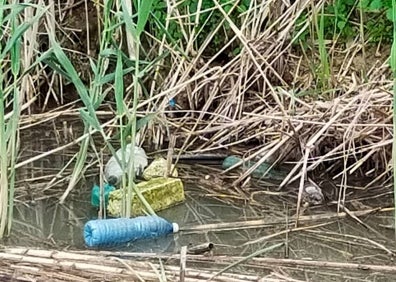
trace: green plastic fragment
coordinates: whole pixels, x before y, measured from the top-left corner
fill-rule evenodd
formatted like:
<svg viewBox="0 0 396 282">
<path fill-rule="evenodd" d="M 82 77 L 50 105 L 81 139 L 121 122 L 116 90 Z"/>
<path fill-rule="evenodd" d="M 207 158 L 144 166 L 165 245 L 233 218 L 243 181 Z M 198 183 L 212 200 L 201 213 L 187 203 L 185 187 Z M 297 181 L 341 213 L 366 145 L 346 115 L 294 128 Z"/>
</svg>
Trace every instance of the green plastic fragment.
<svg viewBox="0 0 396 282">
<path fill-rule="evenodd" d="M 140 190 L 142 194 L 154 211 L 160 211 L 175 205 L 184 201 L 185 197 L 183 184 L 181 180 L 177 178 L 167 178 L 161 177 L 159 178 L 154 178 L 149 181 L 147 181 L 136 184 L 136 188 Z M 121 215 L 122 202 L 123 192 L 121 188 L 110 193 L 109 198 L 109 204 L 107 208 L 109 215 L 116 217 L 122 216 Z M 143 205 L 134 192 L 132 198 L 131 209 L 134 216 L 146 214 L 146 211 Z"/>
<path fill-rule="evenodd" d="M 100 205 L 100 188 L 98 185 L 94 185 L 91 192 L 91 205 L 98 208 Z M 111 192 L 115 190 L 115 187 L 109 184 L 105 184 L 104 187 L 104 193 L 105 203 L 105 207 L 107 207 L 110 192 Z"/>
<path fill-rule="evenodd" d="M 287 170 L 281 168 L 277 168 L 273 167 L 271 169 L 272 164 L 267 162 L 264 162 L 258 166 L 252 173 L 252 177 L 263 179 L 276 180 L 282 180 L 287 176 L 288 172 Z M 224 159 L 222 166 L 223 169 L 227 169 L 233 166 L 239 162 L 243 160 L 242 159 L 236 156 L 229 156 Z M 247 161 L 242 164 L 242 169 L 245 171 L 249 169 L 251 167 L 257 163 L 253 161 Z"/>
</svg>

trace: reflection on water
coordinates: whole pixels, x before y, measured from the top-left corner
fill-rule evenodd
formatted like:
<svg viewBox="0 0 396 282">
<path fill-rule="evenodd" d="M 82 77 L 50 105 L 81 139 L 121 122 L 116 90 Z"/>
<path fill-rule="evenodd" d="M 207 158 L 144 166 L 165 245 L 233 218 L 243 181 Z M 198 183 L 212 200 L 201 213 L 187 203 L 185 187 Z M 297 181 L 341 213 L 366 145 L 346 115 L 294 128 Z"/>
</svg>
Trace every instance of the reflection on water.
<svg viewBox="0 0 396 282">
<path fill-rule="evenodd" d="M 288 238 L 289 246 L 289 253 L 291 257 L 345 261 L 365 257 L 364 261 L 368 260 L 372 263 L 378 263 L 387 257 L 386 252 L 378 252 L 378 246 L 371 244 L 369 239 L 387 246 L 393 242 L 393 231 L 379 226 L 389 224 L 392 219 L 392 213 L 387 214 L 365 216 L 365 222 L 380 232 L 382 237 L 372 232 L 352 219 L 332 220 L 321 222 L 313 222 L 306 225 L 314 225 L 328 222 L 325 225 L 289 234 Z M 15 206 L 13 232 L 7 243 L 11 245 L 69 247 L 80 249 L 85 247 L 83 239 L 83 225 L 89 220 L 97 217 L 97 211 L 90 206 L 90 187 L 83 185 L 80 190 L 73 195 L 65 205 L 60 205 L 49 199 L 26 204 L 19 203 Z M 203 232 L 199 233 L 187 232 L 145 241 L 139 241 L 115 248 L 126 251 L 141 252 L 178 252 L 181 246 L 190 244 L 195 245 L 207 242 L 212 242 L 221 254 L 243 255 L 251 252 L 264 245 L 269 241 L 273 243 L 285 241 L 285 235 L 275 236 L 271 239 L 262 242 L 249 244 L 249 242 L 261 237 L 271 235 L 283 231 L 286 227 L 283 223 L 268 228 L 254 229 L 241 229 L 237 231 L 209 232 Z M 157 214 L 182 226 L 196 226 L 209 223 L 232 222 L 247 220 L 254 218 L 266 219 L 270 222 L 282 222 L 282 217 L 287 218 L 283 203 L 279 203 L 279 209 L 259 211 L 248 204 L 235 206 L 223 203 L 214 199 L 202 197 L 199 192 L 186 186 L 187 201 Z M 285 254 L 280 252 L 280 257 Z M 284 215 L 280 214 L 283 209 Z M 388 248 L 393 249 L 393 245 Z"/>
<path fill-rule="evenodd" d="M 89 198 L 84 197 L 89 196 L 86 192 L 83 198 L 79 201 L 74 197 L 64 205 L 59 205 L 56 199 L 48 199 L 30 202 L 27 204 L 20 203 L 15 206 L 14 211 L 13 232 L 9 239 L 9 245 L 12 241 L 12 245 L 41 246 L 39 247 L 50 246 L 55 247 L 74 246 L 78 248 L 83 247 L 82 229 L 85 221 L 95 215 L 95 210 L 89 207 Z"/>
<path fill-rule="evenodd" d="M 77 196 L 75 195 L 64 205 L 58 205 L 55 201 L 45 200 L 24 204 L 20 203 L 15 206 L 13 232 L 6 244 L 12 245 L 48 247 L 60 247 L 85 248 L 83 237 L 83 227 L 86 221 L 97 217 L 97 211 L 90 206 L 90 190 L 86 187 L 84 192 Z M 158 213 L 158 215 L 177 223 L 181 226 L 193 226 L 212 223 L 240 221 L 256 215 L 249 206 L 241 207 L 236 207 L 211 199 L 200 197 L 193 192 L 187 192 L 187 201 L 183 203 Z M 114 248 L 137 252 L 153 252 L 178 251 L 182 245 L 196 245 L 206 242 L 212 242 L 219 246 L 223 245 L 224 250 L 235 254 L 234 247 L 250 239 L 256 233 L 260 233 L 260 231 L 248 230 L 227 232 L 207 232 L 199 234 L 189 233 L 183 233 L 151 240 L 143 240 Z"/>
<path fill-rule="evenodd" d="M 178 253 L 183 245 L 197 245 L 210 242 L 215 245 L 214 254 L 221 255 L 248 256 L 256 251 L 281 242 L 288 242 L 287 253 L 284 247 L 273 250 L 270 254 L 264 256 L 310 260 L 374 264 L 392 264 L 391 257 L 386 250 L 394 251 L 393 234 L 391 230 L 380 228 L 381 224 L 388 224 L 392 219 L 392 213 L 364 216 L 364 222 L 381 233 L 380 237 L 352 219 L 331 219 L 320 222 L 311 222 L 300 225 L 307 228 L 296 232 L 282 233 L 286 227 L 282 224 L 274 225 L 268 228 L 250 229 L 242 229 L 235 231 L 209 232 L 194 233 L 186 232 L 148 240 L 142 240 L 112 248 L 111 250 L 135 252 Z M 12 234 L 4 244 L 21 246 L 51 248 L 85 249 L 83 238 L 83 226 L 88 220 L 96 217 L 97 213 L 95 209 L 90 206 L 90 192 L 89 185 L 83 185 L 69 200 L 65 205 L 60 205 L 50 200 L 43 200 L 26 204 L 18 203 L 15 208 L 15 219 Z M 235 206 L 205 197 L 192 186 L 186 185 L 187 202 L 157 213 L 161 216 L 182 226 L 194 226 L 211 223 L 242 221 L 260 217 L 271 222 L 279 221 L 280 216 L 286 217 L 285 203 L 280 201 L 278 207 L 271 210 L 263 207 L 261 211 L 248 204 Z M 303 269 L 290 267 L 288 274 L 301 279 L 320 279 L 324 281 L 374 281 L 395 281 L 396 277 L 386 273 L 364 272 L 352 270 L 346 272 L 338 270 L 331 272 L 327 269 Z M 309 211 L 316 213 L 325 211 L 326 207 L 322 206 L 319 210 Z M 269 239 L 254 243 L 254 241 L 265 236 Z M 319 224 L 323 226 L 314 226 Z"/>
</svg>

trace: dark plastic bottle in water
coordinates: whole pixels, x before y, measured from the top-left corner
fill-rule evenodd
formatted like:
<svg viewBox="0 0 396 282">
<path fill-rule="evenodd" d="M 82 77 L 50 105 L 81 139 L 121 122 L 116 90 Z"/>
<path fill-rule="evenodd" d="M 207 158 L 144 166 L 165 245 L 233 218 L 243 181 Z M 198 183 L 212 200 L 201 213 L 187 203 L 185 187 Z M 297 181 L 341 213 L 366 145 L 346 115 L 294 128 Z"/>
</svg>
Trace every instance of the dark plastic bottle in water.
<svg viewBox="0 0 396 282">
<path fill-rule="evenodd" d="M 178 223 L 172 223 L 158 216 L 142 216 L 134 218 L 99 219 L 88 221 L 84 227 L 84 238 L 85 242 L 88 247 L 108 246 L 112 246 L 146 238 L 152 238 L 178 232 L 179 228 Z"/>
</svg>

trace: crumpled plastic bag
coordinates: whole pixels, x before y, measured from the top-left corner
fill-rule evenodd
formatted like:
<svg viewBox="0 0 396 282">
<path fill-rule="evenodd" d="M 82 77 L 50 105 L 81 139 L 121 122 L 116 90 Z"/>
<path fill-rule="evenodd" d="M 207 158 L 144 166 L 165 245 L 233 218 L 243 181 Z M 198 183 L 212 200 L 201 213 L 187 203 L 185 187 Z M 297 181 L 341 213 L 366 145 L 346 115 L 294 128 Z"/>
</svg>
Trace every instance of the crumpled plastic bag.
<svg viewBox="0 0 396 282">
<path fill-rule="evenodd" d="M 105 167 L 105 172 L 104 172 L 106 180 L 110 185 L 116 186 L 120 183 L 122 178 L 123 170 L 117 160 L 113 155 L 107 163 Z M 148 164 L 147 156 L 143 148 L 135 146 L 134 151 L 134 168 L 135 176 L 140 175 Z M 127 169 L 132 148 L 131 144 L 127 144 L 125 148 L 125 152 L 124 156 L 126 164 L 124 169 Z M 119 160 L 122 161 L 122 149 L 119 149 L 116 153 Z"/>
</svg>

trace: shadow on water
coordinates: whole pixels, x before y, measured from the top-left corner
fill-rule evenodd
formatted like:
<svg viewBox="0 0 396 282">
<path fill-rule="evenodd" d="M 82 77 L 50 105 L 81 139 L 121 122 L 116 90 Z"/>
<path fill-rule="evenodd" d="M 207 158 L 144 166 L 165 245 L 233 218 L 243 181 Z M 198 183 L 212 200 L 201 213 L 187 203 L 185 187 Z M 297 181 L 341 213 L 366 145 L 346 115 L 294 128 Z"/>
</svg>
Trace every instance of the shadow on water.
<svg viewBox="0 0 396 282">
<path fill-rule="evenodd" d="M 154 239 L 137 241 L 110 249 L 134 252 L 178 253 L 183 245 L 196 245 L 212 242 L 215 246 L 215 255 L 246 256 L 256 251 L 281 242 L 286 243 L 287 248 L 283 247 L 273 250 L 268 256 L 278 258 L 286 258 L 388 265 L 393 265 L 394 245 L 394 231 L 384 227 L 392 222 L 393 213 L 371 213 L 359 218 L 364 224 L 350 217 L 339 219 L 332 217 L 303 222 L 296 231 L 286 232 L 284 231 L 295 226 L 285 224 L 287 218 L 291 219 L 295 213 L 296 193 L 292 190 L 277 192 L 271 187 L 258 183 L 253 183 L 242 191 L 242 195 L 232 187 L 231 182 L 216 176 L 220 171 L 199 166 L 182 166 L 180 170 L 185 186 L 186 202 L 158 213 L 167 220 L 176 222 L 181 226 L 196 226 L 213 223 L 244 221 L 254 219 L 263 219 L 272 224 L 264 228 L 248 229 L 242 228 L 232 231 L 184 232 Z M 58 199 L 67 185 L 67 169 L 62 174 L 58 173 L 72 157 L 76 148 L 71 148 L 67 151 L 37 160 L 18 171 L 16 197 L 12 235 L 3 241 L 4 245 L 49 248 L 86 249 L 83 238 L 83 227 L 86 222 L 97 217 L 97 211 L 90 206 L 90 189 L 97 180 L 97 166 L 93 165 L 86 173 L 93 175 L 81 182 L 80 186 L 75 188 L 64 205 L 58 204 Z M 297 276 L 321 278 L 326 277 L 325 281 L 342 281 L 350 279 L 360 281 L 395 281 L 396 277 L 380 273 L 369 272 L 343 271 L 328 272 L 326 268 L 321 270 L 303 269 L 296 267 L 289 267 L 291 273 L 295 272 Z M 383 187 L 372 191 L 365 191 L 365 195 L 375 194 L 376 197 L 361 197 L 357 190 L 351 190 L 346 204 L 351 210 L 358 205 L 366 205 L 365 208 L 384 207 L 392 205 L 391 189 Z M 334 213 L 337 209 L 334 199 L 329 199 L 326 204 L 305 210 L 304 215 L 315 215 Z M 36 141 L 25 145 L 23 158 L 48 150 Z M 210 181 L 203 181 L 206 175 L 210 175 Z"/>
</svg>

